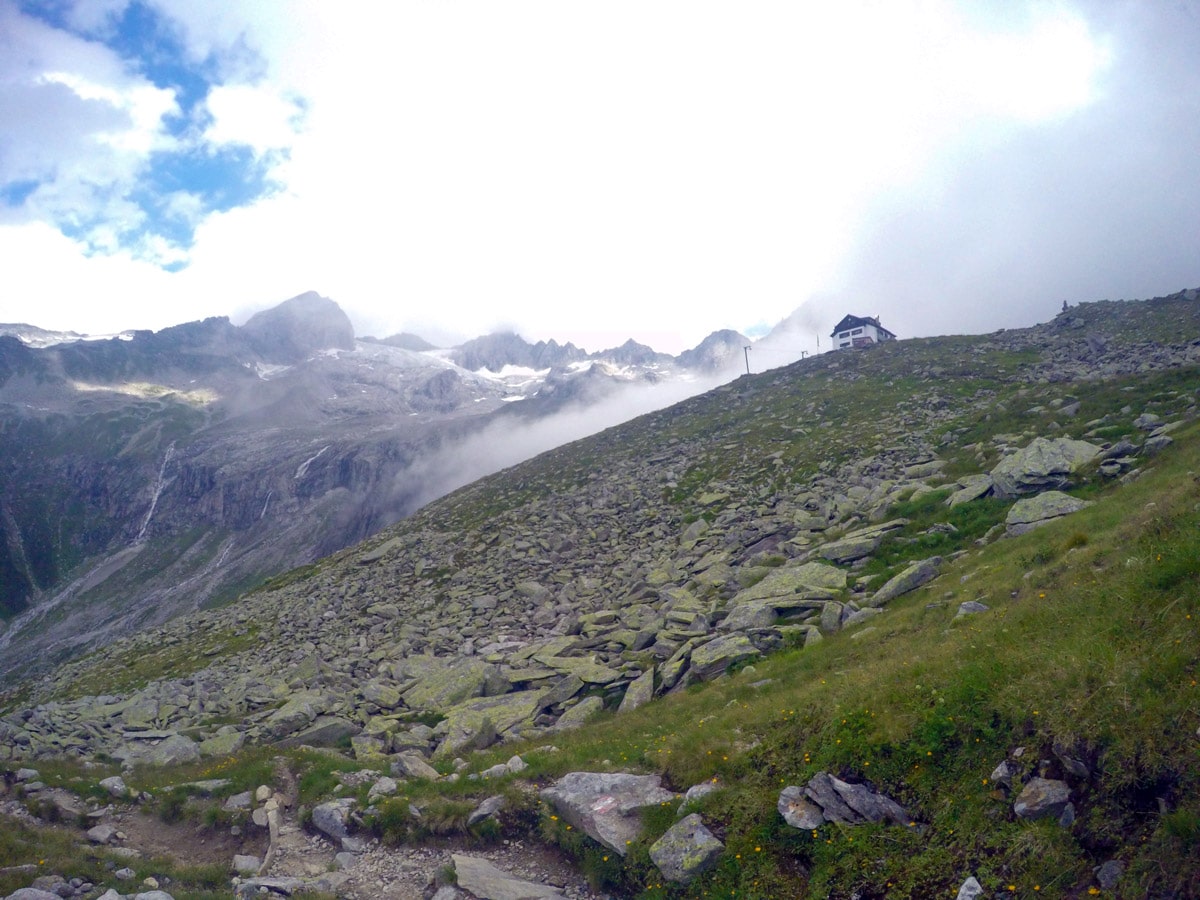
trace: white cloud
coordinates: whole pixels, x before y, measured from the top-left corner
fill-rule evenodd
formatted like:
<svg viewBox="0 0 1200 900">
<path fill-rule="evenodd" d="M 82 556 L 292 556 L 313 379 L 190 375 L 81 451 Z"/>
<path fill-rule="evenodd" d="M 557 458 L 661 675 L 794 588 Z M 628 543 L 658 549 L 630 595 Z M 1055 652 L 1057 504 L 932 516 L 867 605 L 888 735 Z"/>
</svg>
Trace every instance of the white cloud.
<svg viewBox="0 0 1200 900">
<path fill-rule="evenodd" d="M 936 241 L 915 245 L 895 230 L 898 210 L 924 224 L 1000 220 L 1019 233 L 1021 217 L 1000 194 L 964 193 L 965 173 L 992 172 L 996 184 L 1014 175 L 1005 148 L 1057 141 L 1070 121 L 1101 122 L 1091 137 L 1111 148 L 1122 135 L 1121 104 L 1139 85 L 1119 82 L 1131 61 L 1152 58 L 1153 47 L 1129 46 L 1130 22 L 1062 4 L 721 4 L 700 0 L 591 4 L 525 1 L 385 4 L 366 10 L 316 0 L 194 3 L 189 0 L 152 0 L 176 25 L 192 60 L 214 60 L 224 82 L 209 95 L 206 140 L 288 151 L 273 175 L 285 188 L 276 195 L 200 221 L 188 268 L 165 279 L 90 277 L 89 285 L 117 301 L 138 288 L 174 298 L 171 307 L 139 306 L 146 319 L 109 326 L 154 325 L 271 303 L 310 288 L 331 295 L 376 333 L 421 324 L 471 334 L 507 321 L 532 338 L 556 337 L 596 348 L 621 329 L 670 351 L 694 344 L 712 329 L 778 320 L 814 295 L 833 308 L 869 289 L 895 292 L 883 273 L 905 279 L 906 290 L 968 268 L 979 279 L 995 270 L 999 239 L 975 232 L 954 260 L 938 260 Z M 106 269 L 95 260 L 53 276 L 19 269 L 44 309 L 69 319 L 70 273 L 119 272 L 121 255 Z M 966 330 L 984 314 L 966 304 L 951 329 Z M 909 258 L 894 260 L 885 241 L 913 248 Z M 1143 140 L 1167 141 L 1161 122 Z M 304 103 L 303 128 L 297 128 L 295 99 Z"/>
<path fill-rule="evenodd" d="M 216 86 L 209 93 L 205 105 L 211 121 L 203 136 L 205 140 L 217 144 L 247 144 L 260 154 L 273 149 L 288 147 L 294 140 L 302 111 L 295 101 L 282 97 L 273 90 L 259 86 L 238 84 Z"/>
</svg>

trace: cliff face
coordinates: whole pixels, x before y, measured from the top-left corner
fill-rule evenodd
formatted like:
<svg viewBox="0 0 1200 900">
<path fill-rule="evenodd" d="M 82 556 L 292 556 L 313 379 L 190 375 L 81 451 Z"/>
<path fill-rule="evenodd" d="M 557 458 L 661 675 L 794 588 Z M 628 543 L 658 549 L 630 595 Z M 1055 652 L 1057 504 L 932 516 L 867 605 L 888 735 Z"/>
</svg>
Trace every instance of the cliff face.
<svg viewBox="0 0 1200 900">
<path fill-rule="evenodd" d="M 356 345 L 349 321 L 334 302 L 308 293 L 256 316 L 240 329 L 223 317 L 109 340 L 70 342 L 35 351 L 11 336 L 0 339 L 0 517 L 0 671 L 51 660 L 144 625 L 228 599 L 261 579 L 356 542 L 409 511 L 424 485 L 405 479 L 405 470 L 423 453 L 501 408 L 505 389 L 416 352 L 378 345 Z"/>
</svg>

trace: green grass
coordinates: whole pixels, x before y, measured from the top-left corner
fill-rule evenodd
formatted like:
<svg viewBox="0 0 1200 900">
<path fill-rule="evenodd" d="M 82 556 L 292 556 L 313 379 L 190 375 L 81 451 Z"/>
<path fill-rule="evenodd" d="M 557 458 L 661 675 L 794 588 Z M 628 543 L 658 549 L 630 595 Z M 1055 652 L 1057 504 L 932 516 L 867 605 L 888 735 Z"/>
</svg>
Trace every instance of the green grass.
<svg viewBox="0 0 1200 900">
<path fill-rule="evenodd" d="M 473 757 L 471 770 L 481 770 L 519 751 L 532 768 L 522 776 L 544 781 L 574 770 L 628 769 L 661 773 L 677 791 L 714 777 L 724 788 L 701 805 L 702 816 L 725 836 L 727 851 L 717 869 L 688 889 L 665 885 L 645 863 L 649 844 L 670 822 L 654 820 L 625 863 L 562 825 L 543 822 L 543 831 L 577 856 L 596 884 L 647 897 L 950 897 L 969 873 L 999 896 L 1086 896 L 1094 866 L 1117 855 L 1130 863 L 1124 884 L 1130 895 L 1141 896 L 1200 878 L 1200 775 L 1195 766 L 1195 730 L 1200 721 L 1200 553 L 1200 429 L 1193 425 L 1143 479 L 1124 487 L 1110 486 L 1096 506 L 1022 537 L 995 543 L 952 564 L 937 582 L 894 603 L 867 638 L 837 635 L 806 651 L 789 650 L 755 663 L 753 678 L 737 675 L 691 688 L 628 715 L 605 714 L 596 724 L 554 737 L 555 752 L 538 743 L 497 748 Z M 904 805 L 922 826 L 920 834 L 887 827 L 821 828 L 815 836 L 788 828 L 774 810 L 778 792 L 786 784 L 802 784 L 819 770 L 874 784 Z M 1072 829 L 1017 820 L 1011 813 L 1012 795 L 987 782 L 992 769 L 1018 747 L 1026 748 L 1027 767 L 1054 758 L 1055 744 L 1091 767 L 1089 779 L 1071 779 L 1079 819 Z M 950 512 L 932 494 L 894 510 L 911 516 L 914 527 L 958 514 L 962 532 L 973 535 L 1001 516 L 1004 508 L 984 502 Z M 439 792 L 449 804 L 471 784 L 409 786 L 392 804 Z M 957 603 L 980 598 L 991 611 L 954 623 Z M 952 592 L 949 604 L 929 604 Z"/>
</svg>

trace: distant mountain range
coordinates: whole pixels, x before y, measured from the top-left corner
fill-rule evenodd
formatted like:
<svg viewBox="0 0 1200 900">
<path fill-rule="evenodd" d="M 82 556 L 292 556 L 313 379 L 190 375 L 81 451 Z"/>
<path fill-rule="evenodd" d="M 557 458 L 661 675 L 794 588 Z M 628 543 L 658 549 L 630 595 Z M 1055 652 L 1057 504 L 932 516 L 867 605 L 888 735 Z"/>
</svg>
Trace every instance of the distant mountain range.
<svg viewBox="0 0 1200 900">
<path fill-rule="evenodd" d="M 310 291 L 234 325 L 224 317 L 97 338 L 22 324 L 0 325 L 0 454 L 7 462 L 0 475 L 0 671 L 52 660 L 192 609 L 223 603 L 265 579 L 353 544 L 462 483 L 561 443 L 696 393 L 739 374 L 748 339 L 734 331 L 719 331 L 674 358 L 632 341 L 596 354 L 553 341 L 530 343 L 514 333 L 485 335 L 455 347 L 439 348 L 413 334 L 359 339 L 339 305 Z"/>
</svg>

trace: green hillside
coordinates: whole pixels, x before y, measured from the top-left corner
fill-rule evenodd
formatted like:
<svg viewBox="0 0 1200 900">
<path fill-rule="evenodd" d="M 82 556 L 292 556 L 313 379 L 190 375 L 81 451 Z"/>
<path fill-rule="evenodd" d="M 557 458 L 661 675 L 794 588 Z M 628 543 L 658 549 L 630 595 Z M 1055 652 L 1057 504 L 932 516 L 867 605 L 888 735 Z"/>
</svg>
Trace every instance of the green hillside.
<svg viewBox="0 0 1200 900">
<path fill-rule="evenodd" d="M 457 491 L 360 546 L 278 579 L 226 607 L 196 614 L 118 644 L 7 693 L 0 705 L 0 766 L 63 766 L 61 780 L 93 784 L 129 759 L 128 782 L 200 820 L 226 797 L 262 782 L 280 756 L 299 779 L 299 803 L 309 812 L 334 796 L 335 772 L 368 771 L 353 789 L 359 836 L 391 845 L 456 837 L 479 844 L 534 836 L 567 849 L 596 887 L 621 897 L 953 898 L 974 877 L 987 897 L 1200 897 L 1200 305 L 1192 291 L 1154 301 L 1082 304 L 1035 328 L 984 335 L 911 340 L 811 359 L 752 377 L 559 449 Z M 641 834 L 615 849 L 597 842 L 543 790 L 571 772 L 654 774 L 675 797 L 643 811 Z M 833 781 L 902 810 L 889 820 L 849 825 L 830 812 L 813 828 L 788 825 L 780 811 L 780 792 Z M 684 805 L 722 847 L 689 883 L 668 880 L 651 854 Z M 401 777 L 393 795 L 367 798 L 371 781 L 414 751 L 449 778 Z M 178 767 L 146 765 L 139 729 L 192 745 Z M 210 801 L 173 794 L 163 786 L 219 774 L 231 780 Z M 1025 530 L 1021 512 L 1033 497 L 1073 510 Z M 1040 472 L 1027 458 L 1037 448 L 1081 456 Z M 504 812 L 468 825 L 468 815 L 489 795 L 504 796 Z M 23 849 L 0 844 L 0 866 L 21 863 Z M 528 768 L 503 770 L 515 753 Z"/>
</svg>

